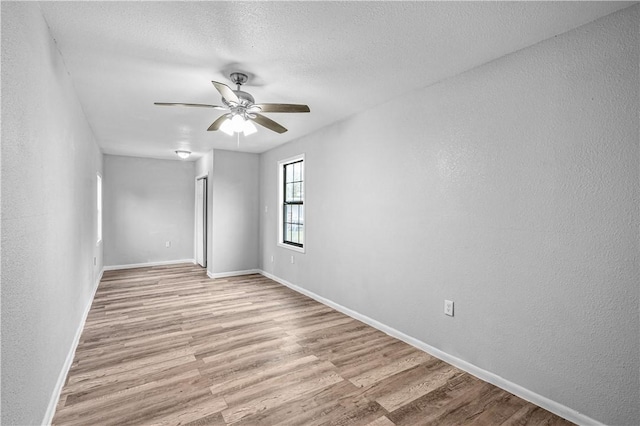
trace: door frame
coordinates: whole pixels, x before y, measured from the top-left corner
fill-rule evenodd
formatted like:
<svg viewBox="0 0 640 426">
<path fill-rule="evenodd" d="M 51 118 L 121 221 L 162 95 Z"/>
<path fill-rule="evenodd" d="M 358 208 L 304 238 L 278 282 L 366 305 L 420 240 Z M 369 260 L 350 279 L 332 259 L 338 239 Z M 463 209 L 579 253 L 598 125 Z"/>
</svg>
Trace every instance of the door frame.
<svg viewBox="0 0 640 426">
<path fill-rule="evenodd" d="M 207 253 L 208 240 L 208 173 L 195 177 L 195 189 L 194 212 L 195 217 L 194 230 L 194 258 L 196 264 L 200 265 L 197 260 L 197 256 L 196 256 L 198 244 L 203 244 L 203 263 L 202 267 L 207 268 L 208 264 L 208 251 Z M 198 180 L 203 180 L 203 235 L 203 241 L 199 241 L 197 229 L 198 213 Z"/>
</svg>

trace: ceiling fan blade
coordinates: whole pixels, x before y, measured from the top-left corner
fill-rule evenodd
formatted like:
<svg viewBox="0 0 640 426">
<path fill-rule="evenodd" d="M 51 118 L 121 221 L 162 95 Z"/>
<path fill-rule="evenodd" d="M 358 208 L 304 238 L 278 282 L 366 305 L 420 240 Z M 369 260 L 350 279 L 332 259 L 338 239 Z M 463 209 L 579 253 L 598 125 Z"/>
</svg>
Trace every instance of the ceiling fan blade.
<svg viewBox="0 0 640 426">
<path fill-rule="evenodd" d="M 276 122 L 260 114 L 255 113 L 255 118 L 251 119 L 260 125 L 278 133 L 283 133 L 287 131 L 287 129 Z"/>
<path fill-rule="evenodd" d="M 220 106 L 205 104 L 183 103 L 172 103 L 158 102 L 154 102 L 154 105 L 163 106 L 178 106 L 193 107 L 197 107 L 212 108 L 222 110 L 226 110 L 227 108 Z"/>
<path fill-rule="evenodd" d="M 280 112 L 285 113 L 303 113 L 310 112 L 310 108 L 306 105 L 294 104 L 285 104 L 265 103 L 260 104 L 255 104 L 251 106 L 259 107 L 261 112 L 272 112 L 276 113 Z"/>
<path fill-rule="evenodd" d="M 229 117 L 230 114 L 224 114 L 217 119 L 211 124 L 207 130 L 208 131 L 217 131 L 225 120 Z"/>
<path fill-rule="evenodd" d="M 226 101 L 238 104 L 241 103 L 239 99 L 230 87 L 225 84 L 213 81 L 211 82 Z"/>
</svg>

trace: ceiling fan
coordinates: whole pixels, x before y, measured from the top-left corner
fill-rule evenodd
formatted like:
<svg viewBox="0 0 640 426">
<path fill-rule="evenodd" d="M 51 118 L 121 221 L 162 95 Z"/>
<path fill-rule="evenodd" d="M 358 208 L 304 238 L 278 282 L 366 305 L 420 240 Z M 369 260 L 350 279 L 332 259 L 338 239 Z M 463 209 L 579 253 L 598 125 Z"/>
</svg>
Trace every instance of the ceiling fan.
<svg viewBox="0 0 640 426">
<path fill-rule="evenodd" d="M 214 81 L 212 83 L 222 97 L 223 106 L 204 104 L 155 102 L 154 105 L 170 106 L 203 107 L 230 111 L 216 119 L 207 130 L 212 131 L 220 130 L 230 135 L 242 132 L 247 135 L 257 132 L 254 122 L 277 133 L 284 133 L 288 129 L 260 113 L 305 113 L 310 112 L 308 105 L 264 103 L 256 104 L 252 95 L 241 90 L 241 85 L 248 81 L 248 75 L 238 72 L 234 72 L 229 75 L 232 82 L 237 85 L 237 90 L 233 90 L 226 84 Z"/>
</svg>

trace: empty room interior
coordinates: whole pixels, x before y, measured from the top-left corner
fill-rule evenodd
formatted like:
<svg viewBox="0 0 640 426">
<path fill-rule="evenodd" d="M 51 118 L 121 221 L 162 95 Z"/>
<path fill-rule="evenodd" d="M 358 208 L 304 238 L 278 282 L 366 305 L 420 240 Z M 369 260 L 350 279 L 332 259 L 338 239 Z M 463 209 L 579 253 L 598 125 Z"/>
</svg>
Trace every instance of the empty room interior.
<svg viewBox="0 0 640 426">
<path fill-rule="evenodd" d="M 1 2 L 1 424 L 6 425 L 255 425 L 581 424 L 634 426 L 640 424 L 640 220 L 639 49 L 640 4 L 628 2 Z"/>
</svg>

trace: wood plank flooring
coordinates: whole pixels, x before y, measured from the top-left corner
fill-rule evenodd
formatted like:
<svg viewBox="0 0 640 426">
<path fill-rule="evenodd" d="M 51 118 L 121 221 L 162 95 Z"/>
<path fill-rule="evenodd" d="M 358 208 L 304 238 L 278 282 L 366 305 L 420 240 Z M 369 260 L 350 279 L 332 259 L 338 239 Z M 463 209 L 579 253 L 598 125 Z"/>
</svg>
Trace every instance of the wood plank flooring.
<svg viewBox="0 0 640 426">
<path fill-rule="evenodd" d="M 253 275 L 211 280 L 203 269 L 192 264 L 105 272 L 92 306 L 53 420 L 54 425 L 256 425 L 373 425 L 377 426 L 433 424 L 524 425 L 563 425 L 571 423 L 360 322 L 355 320 L 260 275 Z"/>
</svg>

